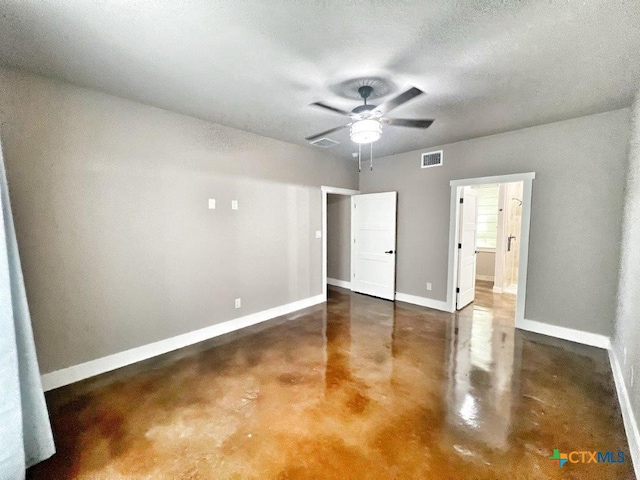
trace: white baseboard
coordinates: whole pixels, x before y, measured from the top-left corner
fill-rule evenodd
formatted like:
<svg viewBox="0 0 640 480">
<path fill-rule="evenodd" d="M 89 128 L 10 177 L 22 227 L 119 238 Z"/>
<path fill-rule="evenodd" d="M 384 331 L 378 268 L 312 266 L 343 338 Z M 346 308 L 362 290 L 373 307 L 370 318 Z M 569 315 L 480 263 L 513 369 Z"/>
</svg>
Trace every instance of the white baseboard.
<svg viewBox="0 0 640 480">
<path fill-rule="evenodd" d="M 450 311 L 445 301 L 440 301 L 423 297 L 407 294 L 396 292 L 395 297 L 396 300 L 417 305 L 426 307 L 438 310 L 448 312 Z"/>
<path fill-rule="evenodd" d="M 351 282 L 332 278 L 327 278 L 327 284 L 348 289 L 351 289 Z"/>
<path fill-rule="evenodd" d="M 640 433 L 638 424 L 633 411 L 629 395 L 620 365 L 614 350 L 609 348 L 609 356 L 618 397 L 629 447 L 632 462 L 634 466 L 636 477 L 640 479 Z"/>
<path fill-rule="evenodd" d="M 516 323 L 516 328 L 553 337 L 564 339 L 578 343 L 606 349 L 610 349 L 610 338 L 604 335 L 558 326 L 532 320 L 525 319 Z"/>
<path fill-rule="evenodd" d="M 484 275 L 480 275 L 476 274 L 476 277 L 474 277 L 478 280 L 487 281 L 494 281 L 494 276 Z"/>
<path fill-rule="evenodd" d="M 501 287 L 493 286 L 493 293 L 503 294 L 503 288 Z"/>
<path fill-rule="evenodd" d="M 323 294 L 312 297 L 213 325 L 204 328 L 100 358 L 42 375 L 41 379 L 44 391 L 50 390 L 107 372 L 181 348 L 212 338 L 284 315 L 324 302 Z"/>
</svg>

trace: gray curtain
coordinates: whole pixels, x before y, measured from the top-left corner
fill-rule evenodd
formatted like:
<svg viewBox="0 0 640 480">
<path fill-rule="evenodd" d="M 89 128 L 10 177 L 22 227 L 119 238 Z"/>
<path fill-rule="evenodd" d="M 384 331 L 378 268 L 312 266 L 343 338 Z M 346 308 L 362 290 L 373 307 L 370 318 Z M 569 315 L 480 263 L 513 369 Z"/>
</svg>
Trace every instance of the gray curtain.
<svg viewBox="0 0 640 480">
<path fill-rule="evenodd" d="M 1 204 L 0 233 L 0 480 L 24 479 L 26 468 L 47 458 L 55 453 L 55 449 L 39 373 L 31 324 L 9 199 L 8 188 L 2 149 L 0 144 L 0 200 Z"/>
</svg>

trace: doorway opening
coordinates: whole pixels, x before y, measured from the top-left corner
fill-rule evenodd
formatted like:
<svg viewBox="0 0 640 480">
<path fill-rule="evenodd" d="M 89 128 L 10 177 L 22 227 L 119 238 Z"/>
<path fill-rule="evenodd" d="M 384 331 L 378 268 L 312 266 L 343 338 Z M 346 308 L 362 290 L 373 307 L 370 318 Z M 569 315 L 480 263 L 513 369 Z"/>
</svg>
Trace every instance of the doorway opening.
<svg viewBox="0 0 640 480">
<path fill-rule="evenodd" d="M 321 186 L 322 198 L 322 291 L 325 302 L 327 298 L 327 284 L 350 289 L 351 287 L 351 196 L 359 194 L 359 191 L 334 187 Z"/>
<path fill-rule="evenodd" d="M 361 194 L 357 191 L 322 186 L 322 216 L 323 226 L 322 233 L 323 243 L 322 284 L 324 301 L 327 301 L 327 284 L 350 289 L 354 292 L 395 301 L 396 238 L 397 210 L 397 191 Z"/>
<path fill-rule="evenodd" d="M 484 308 L 500 309 L 503 316 L 515 321 L 515 302 L 517 291 L 520 232 L 521 228 L 523 182 L 485 184 L 462 187 L 459 209 L 458 285 L 456 289 L 456 310 L 468 309 L 472 305 Z"/>
<path fill-rule="evenodd" d="M 526 292 L 526 275 L 528 254 L 532 183 L 535 173 L 518 174 L 452 181 L 448 295 L 447 300 L 449 311 L 461 310 L 470 305 L 482 308 L 502 309 L 514 321 L 516 328 L 523 323 Z"/>
</svg>

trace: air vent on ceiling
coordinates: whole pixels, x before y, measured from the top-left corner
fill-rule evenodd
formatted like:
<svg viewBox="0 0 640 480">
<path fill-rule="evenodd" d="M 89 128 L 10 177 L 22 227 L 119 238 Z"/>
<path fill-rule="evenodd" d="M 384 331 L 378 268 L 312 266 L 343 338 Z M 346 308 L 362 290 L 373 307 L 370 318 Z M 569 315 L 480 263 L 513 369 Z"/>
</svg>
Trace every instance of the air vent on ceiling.
<svg viewBox="0 0 640 480">
<path fill-rule="evenodd" d="M 441 166 L 443 162 L 443 151 L 441 150 L 439 151 L 430 152 L 426 153 L 423 153 L 421 157 L 421 167 L 426 168 L 438 166 Z"/>
<path fill-rule="evenodd" d="M 323 148 L 328 148 L 338 144 L 339 142 L 334 141 L 328 138 L 320 138 L 320 139 L 310 142 L 313 145 Z"/>
</svg>

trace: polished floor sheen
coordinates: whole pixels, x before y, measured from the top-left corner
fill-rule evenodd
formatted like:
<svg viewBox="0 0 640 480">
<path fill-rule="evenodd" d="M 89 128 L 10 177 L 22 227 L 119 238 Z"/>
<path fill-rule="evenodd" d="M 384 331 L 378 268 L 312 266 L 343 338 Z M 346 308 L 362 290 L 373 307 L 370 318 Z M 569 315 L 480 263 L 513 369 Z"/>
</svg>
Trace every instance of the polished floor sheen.
<svg viewBox="0 0 640 480">
<path fill-rule="evenodd" d="M 633 479 L 632 467 L 606 351 L 513 330 L 514 295 L 494 295 L 486 285 L 479 287 L 476 303 L 453 315 L 331 288 L 328 303 L 276 320 L 47 394 L 58 451 L 57 455 L 30 470 L 29 479 L 172 479 Z M 627 461 L 619 464 L 568 463 L 561 467 L 549 458 L 555 448 L 564 453 L 578 451 L 623 451 Z"/>
</svg>

